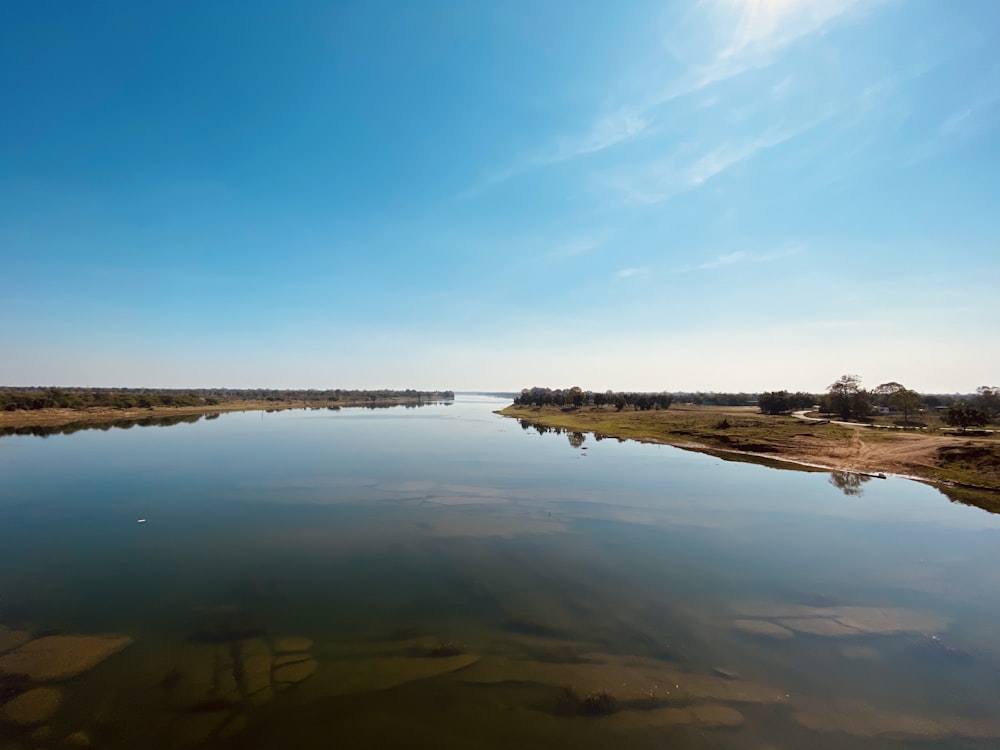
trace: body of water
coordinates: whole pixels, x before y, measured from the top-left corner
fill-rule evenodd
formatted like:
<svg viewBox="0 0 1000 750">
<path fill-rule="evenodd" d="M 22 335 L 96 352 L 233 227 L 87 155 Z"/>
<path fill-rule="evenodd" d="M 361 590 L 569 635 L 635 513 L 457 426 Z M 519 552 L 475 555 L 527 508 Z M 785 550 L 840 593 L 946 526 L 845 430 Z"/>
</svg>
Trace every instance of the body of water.
<svg viewBox="0 0 1000 750">
<path fill-rule="evenodd" d="M 932 487 L 898 479 L 859 481 L 823 473 L 780 470 L 667 447 L 537 431 L 491 413 L 505 401 L 468 397 L 453 404 L 373 410 L 250 412 L 179 424 L 0 439 L 0 749 L 87 746 L 104 748 L 557 747 L 802 748 L 995 747 L 1000 740 L 1000 517 L 950 502 Z"/>
</svg>

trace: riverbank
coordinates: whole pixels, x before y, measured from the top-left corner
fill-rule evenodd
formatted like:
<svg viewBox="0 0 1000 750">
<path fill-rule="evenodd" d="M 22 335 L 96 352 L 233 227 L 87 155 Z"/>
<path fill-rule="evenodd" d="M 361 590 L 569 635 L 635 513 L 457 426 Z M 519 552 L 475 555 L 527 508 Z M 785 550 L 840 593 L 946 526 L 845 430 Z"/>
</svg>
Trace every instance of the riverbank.
<svg viewBox="0 0 1000 750">
<path fill-rule="evenodd" d="M 58 408 L 6 411 L 0 412 L 0 428 L 60 427 L 67 425 L 104 424 L 125 421 L 192 416 L 230 412 L 255 411 L 281 411 L 291 409 L 324 409 L 346 407 L 376 407 L 436 403 L 425 399 L 421 401 L 401 397 L 380 399 L 373 401 L 369 399 L 343 399 L 333 404 L 306 399 L 293 399 L 280 401 L 258 400 L 235 400 L 209 405 L 185 406 L 160 406 L 129 408 L 96 407 L 81 409 Z"/>
<path fill-rule="evenodd" d="M 790 462 L 812 468 L 874 476 L 892 474 L 943 485 L 951 485 L 1000 492 L 1000 440 L 996 438 L 895 430 L 877 430 L 858 425 L 805 422 L 790 416 L 763 415 L 754 407 L 715 407 L 675 405 L 666 410 L 616 412 L 613 407 L 521 407 L 512 405 L 496 413 L 548 428 L 592 434 L 598 439 L 612 438 L 661 443 L 687 449 Z"/>
</svg>

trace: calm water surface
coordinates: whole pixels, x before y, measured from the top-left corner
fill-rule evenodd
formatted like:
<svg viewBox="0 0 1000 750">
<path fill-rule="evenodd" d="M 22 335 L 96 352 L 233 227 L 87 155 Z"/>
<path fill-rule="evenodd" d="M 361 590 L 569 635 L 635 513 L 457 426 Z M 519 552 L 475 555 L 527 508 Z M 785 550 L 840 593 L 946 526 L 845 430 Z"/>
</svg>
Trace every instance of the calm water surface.
<svg viewBox="0 0 1000 750">
<path fill-rule="evenodd" d="M 39 685 L 58 691 L 58 706 L 43 719 L 0 722 L 0 749 L 56 747 L 86 740 L 95 748 L 327 748 L 332 746 L 794 748 L 996 747 L 1000 737 L 1000 517 L 953 503 L 932 488 L 894 478 L 852 485 L 825 473 L 783 471 L 665 447 L 538 432 L 490 413 L 504 402 L 471 396 L 454 404 L 392 409 L 229 414 L 191 424 L 0 438 L 0 651 L 0 717 Z M 73 676 L 38 677 L 10 644 L 30 638 L 97 634 L 129 636 L 130 646 Z"/>
</svg>

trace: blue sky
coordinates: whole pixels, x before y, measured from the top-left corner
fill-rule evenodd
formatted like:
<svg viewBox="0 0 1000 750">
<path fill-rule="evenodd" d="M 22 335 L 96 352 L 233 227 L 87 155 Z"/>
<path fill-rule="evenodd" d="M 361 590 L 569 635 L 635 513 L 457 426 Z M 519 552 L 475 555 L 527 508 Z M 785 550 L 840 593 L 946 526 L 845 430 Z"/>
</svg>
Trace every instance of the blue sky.
<svg viewBox="0 0 1000 750">
<path fill-rule="evenodd" d="M 0 384 L 511 389 L 534 385 L 653 390 L 822 390 L 842 373 L 858 373 L 869 387 L 892 379 L 924 392 L 965 392 L 1000 382 L 1000 5 L 992 1 L 708 0 L 693 3 L 609 2 L 151 2 L 8 3 L 0 30 L 0 264 Z"/>
</svg>

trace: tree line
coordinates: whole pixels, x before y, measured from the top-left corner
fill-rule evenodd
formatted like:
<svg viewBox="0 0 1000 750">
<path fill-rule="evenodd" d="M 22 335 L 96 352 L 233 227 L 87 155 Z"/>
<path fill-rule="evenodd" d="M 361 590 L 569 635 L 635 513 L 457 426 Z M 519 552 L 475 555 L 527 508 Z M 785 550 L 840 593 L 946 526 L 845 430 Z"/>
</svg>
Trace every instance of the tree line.
<svg viewBox="0 0 1000 750">
<path fill-rule="evenodd" d="M 797 410 L 813 409 L 819 399 L 815 394 L 800 392 L 790 393 L 783 390 L 761 393 L 758 397 L 758 407 L 763 414 L 782 414 Z"/>
<path fill-rule="evenodd" d="M 803 393 L 790 394 L 785 391 L 764 392 L 757 398 L 761 413 L 774 414 L 786 413 L 798 409 L 810 409 L 817 405 L 820 412 L 846 420 L 866 420 L 875 410 L 886 409 L 903 414 L 903 426 L 911 423 L 911 416 L 922 410 L 942 410 L 946 422 L 963 430 L 977 426 L 983 426 L 1000 417 L 1000 387 L 980 386 L 974 395 L 955 396 L 923 395 L 895 381 L 883 383 L 871 389 L 863 388 L 860 376 L 846 373 L 829 386 L 825 394 L 815 396 Z"/>
<path fill-rule="evenodd" d="M 454 400 L 454 391 L 389 390 L 346 390 L 342 389 L 320 390 L 228 389 L 157 389 L 135 388 L 25 387 L 0 387 L 0 410 L 7 411 L 58 408 L 80 410 L 91 408 L 132 409 L 136 408 L 212 406 L 240 401 L 299 402 L 334 404 L 341 402 L 373 404 L 388 401 L 408 401 L 418 403 L 425 401 Z"/>
<path fill-rule="evenodd" d="M 612 406 L 619 411 L 626 409 L 640 411 L 669 408 L 672 403 L 692 403 L 702 405 L 735 406 L 757 405 L 761 413 L 774 415 L 785 414 L 798 410 L 814 410 L 844 420 L 866 420 L 876 411 L 888 410 L 903 415 L 902 425 L 913 424 L 912 419 L 920 411 L 939 411 L 946 422 L 962 429 L 985 425 L 1000 417 L 1000 387 L 982 386 L 972 395 L 947 395 L 921 394 L 893 380 L 870 389 L 863 388 L 859 375 L 844 375 L 831 384 L 823 394 L 781 390 L 758 393 L 676 392 L 641 392 L 589 391 L 576 386 L 566 389 L 552 389 L 545 387 L 524 388 L 513 400 L 516 406 L 599 407 Z"/>
<path fill-rule="evenodd" d="M 573 407 L 592 406 L 598 407 L 613 406 L 618 412 L 627 409 L 639 411 L 669 408 L 675 396 L 669 393 L 615 392 L 610 390 L 603 392 L 586 391 L 577 386 L 567 389 L 555 389 L 536 387 L 523 389 L 520 394 L 513 399 L 514 404 L 520 406 L 569 406 Z"/>
</svg>

